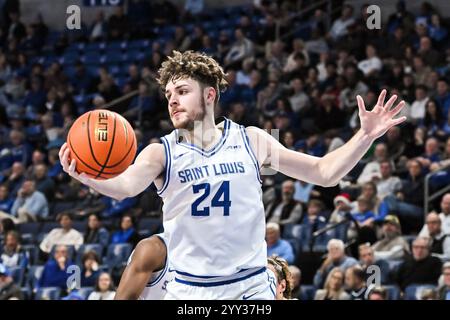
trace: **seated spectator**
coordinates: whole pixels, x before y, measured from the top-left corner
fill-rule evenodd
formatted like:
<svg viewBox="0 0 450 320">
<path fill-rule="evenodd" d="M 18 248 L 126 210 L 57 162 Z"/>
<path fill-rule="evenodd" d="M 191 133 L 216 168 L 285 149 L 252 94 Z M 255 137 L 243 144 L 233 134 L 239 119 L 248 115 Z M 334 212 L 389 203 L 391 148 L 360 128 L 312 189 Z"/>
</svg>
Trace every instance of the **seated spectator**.
<svg viewBox="0 0 450 320">
<path fill-rule="evenodd" d="M 19 190 L 22 186 L 26 178 L 25 173 L 25 166 L 20 162 L 14 162 L 11 168 L 11 173 L 9 176 L 7 181 L 8 187 L 10 191 L 10 195 L 15 198 L 16 197 Z"/>
<path fill-rule="evenodd" d="M 47 171 L 48 173 L 47 166 L 44 164 L 39 164 L 35 166 L 34 175 L 34 176 L 36 183 L 36 189 L 44 194 L 47 200 L 48 201 L 52 201 L 54 197 L 55 189 L 55 182 L 49 176 L 48 178 Z"/>
<path fill-rule="evenodd" d="M 446 141 L 444 152 L 440 161 L 432 163 L 429 168 L 431 172 L 437 172 L 430 179 L 430 184 L 432 189 L 438 189 L 446 186 L 450 184 L 450 136 Z"/>
<path fill-rule="evenodd" d="M 431 255 L 443 259 L 450 259 L 450 235 L 443 232 L 442 227 L 442 222 L 439 216 L 436 212 L 430 212 L 426 218 L 426 222 L 424 227 L 427 229 L 429 238 L 431 243 L 430 248 Z"/>
<path fill-rule="evenodd" d="M 424 183 L 424 178 L 422 172 L 422 166 L 420 162 L 414 159 L 408 161 L 407 168 L 408 166 L 408 176 L 401 182 L 401 186 L 395 194 L 391 194 L 385 197 L 384 201 L 389 209 L 389 212 L 395 212 L 403 221 L 404 227 L 408 226 L 408 230 L 415 229 L 417 224 L 423 222 L 423 205 Z"/>
<path fill-rule="evenodd" d="M 445 262 L 442 269 L 443 284 L 438 288 L 438 293 L 440 301 L 441 300 L 450 300 L 450 262 Z"/>
<path fill-rule="evenodd" d="M 105 20 L 103 11 L 97 11 L 95 19 L 89 29 L 89 39 L 92 41 L 96 41 L 105 39 L 107 34 L 107 23 Z"/>
<path fill-rule="evenodd" d="M 429 98 L 427 94 L 427 89 L 425 85 L 420 85 L 416 87 L 415 94 L 416 99 L 412 104 L 410 108 L 409 113 L 408 121 L 409 121 L 415 125 L 419 124 L 420 123 L 424 120 L 425 116 L 426 106 L 429 100 Z"/>
<path fill-rule="evenodd" d="M 11 210 L 11 215 L 7 215 L 0 213 L 0 218 L 10 218 L 16 223 L 22 223 L 32 221 L 36 221 L 39 219 L 43 219 L 47 217 L 49 209 L 47 200 L 43 194 L 35 189 L 35 181 L 30 179 L 26 179 L 23 183 L 21 188 L 19 189 L 17 198 L 16 199 Z"/>
<path fill-rule="evenodd" d="M 57 216 L 57 220 L 60 224 L 61 228 L 55 228 L 48 233 L 42 241 L 39 247 L 42 252 L 49 254 L 55 245 L 74 245 L 76 250 L 83 242 L 83 237 L 80 232 L 72 228 L 72 216 L 68 213 L 62 213 Z"/>
<path fill-rule="evenodd" d="M 448 115 L 448 111 L 450 110 L 450 91 L 448 82 L 449 81 L 444 78 L 440 78 L 438 81 L 437 89 L 437 93 L 435 97 L 434 98 L 436 101 L 441 112 L 444 116 L 444 117 Z"/>
<path fill-rule="evenodd" d="M 266 207 L 266 221 L 278 223 L 282 232 L 284 225 L 289 224 L 293 224 L 298 223 L 302 215 L 302 206 L 293 199 L 294 191 L 295 191 L 294 182 L 291 180 L 287 180 L 282 183 L 281 198 L 276 199 Z"/>
<path fill-rule="evenodd" d="M 93 213 L 88 216 L 88 225 L 86 231 L 84 235 L 84 244 L 101 244 L 105 249 L 109 243 L 109 232 L 105 228 L 101 226 L 101 222 L 100 218 L 97 214 Z"/>
<path fill-rule="evenodd" d="M 292 294 L 291 295 L 293 299 L 299 299 L 300 297 L 301 292 L 300 288 L 301 282 L 301 271 L 298 267 L 294 265 L 289 265 L 289 269 L 291 276 L 291 280 L 292 284 L 291 286 L 292 290 Z"/>
<path fill-rule="evenodd" d="M 388 295 L 387 290 L 383 287 L 375 287 L 370 291 L 369 295 L 369 299 L 367 300 L 388 300 Z"/>
<path fill-rule="evenodd" d="M 53 258 L 48 260 L 44 267 L 42 275 L 38 283 L 38 288 L 34 288 L 36 289 L 44 287 L 59 287 L 63 290 L 67 289 L 67 280 L 70 275 L 70 273 L 66 271 L 71 264 L 72 266 L 72 262 L 68 256 L 68 248 L 64 245 L 58 245 L 55 250 Z"/>
<path fill-rule="evenodd" d="M 355 23 L 355 19 L 353 17 L 353 7 L 350 5 L 345 5 L 342 10 L 341 16 L 338 19 L 334 21 L 331 28 L 329 32 L 329 35 L 333 41 L 338 41 L 341 37 L 346 36 L 348 32 L 347 28 L 353 24 Z"/>
<path fill-rule="evenodd" d="M 292 283 L 290 280 L 291 276 L 287 261 L 277 256 L 273 256 L 268 258 L 268 267 L 275 275 L 277 279 L 276 284 L 276 295 L 275 300 L 290 300 L 292 296 L 291 297 L 292 291 Z"/>
<path fill-rule="evenodd" d="M 376 47 L 372 44 L 368 44 L 366 47 L 366 57 L 368 57 L 364 60 L 361 60 L 358 64 L 358 69 L 360 69 L 363 73 L 365 77 L 370 77 L 377 74 L 382 69 L 383 65 L 382 61 L 380 59 L 377 55 L 377 51 Z"/>
<path fill-rule="evenodd" d="M 0 212 L 6 213 L 7 214 L 11 214 L 11 210 L 14 202 L 14 199 L 10 197 L 9 196 L 9 190 L 7 186 L 5 185 L 1 185 L 0 188 Z"/>
<path fill-rule="evenodd" d="M 426 140 L 425 145 L 425 151 L 421 156 L 416 158 L 417 160 L 421 162 L 421 163 L 424 168 L 429 168 L 432 164 L 440 161 L 439 141 L 435 138 L 434 137 L 430 137 Z"/>
<path fill-rule="evenodd" d="M 24 269 L 26 268 L 28 264 L 29 258 L 26 252 L 22 248 L 20 244 L 20 234 L 16 231 L 9 231 L 6 235 L 5 241 L 5 245 L 3 247 L 1 251 L 0 262 L 7 267 L 11 268 L 16 267 L 20 267 Z"/>
<path fill-rule="evenodd" d="M 373 211 L 375 216 L 374 219 L 375 222 L 382 222 L 388 213 L 388 207 L 386 202 L 381 200 L 378 196 L 376 183 L 370 181 L 363 184 L 361 191 L 361 196 L 369 200 L 373 205 Z M 353 212 L 357 211 L 356 210 L 357 201 L 352 203 Z"/>
<path fill-rule="evenodd" d="M 450 193 L 447 193 L 442 197 L 440 205 L 441 207 L 441 212 L 439 216 L 442 222 L 441 227 L 443 233 L 446 234 L 450 234 Z M 425 224 L 419 234 L 420 237 L 429 237 L 428 227 Z"/>
<path fill-rule="evenodd" d="M 345 253 L 345 246 L 342 240 L 336 239 L 332 239 L 328 242 L 327 247 L 328 253 L 326 258 L 320 267 L 317 271 L 314 277 L 313 283 L 316 288 L 322 288 L 323 286 L 324 279 L 327 279 L 329 272 L 336 267 L 339 267 L 342 271 L 342 276 L 341 283 L 344 279 L 344 273 L 346 269 L 352 266 L 357 264 L 357 261 L 352 257 L 347 256 Z"/>
<path fill-rule="evenodd" d="M 326 221 L 325 217 L 321 215 L 323 213 L 324 205 L 322 201 L 316 199 L 312 199 L 308 202 L 307 211 L 307 215 L 304 215 L 302 219 L 301 223 L 306 226 L 311 226 L 311 232 L 314 232 L 322 228 L 326 225 Z"/>
<path fill-rule="evenodd" d="M 20 288 L 17 284 L 15 284 L 11 274 L 7 267 L 0 263 L 0 301 L 3 300 L 22 300 L 23 298 L 23 294 Z"/>
<path fill-rule="evenodd" d="M 428 239 L 418 237 L 413 241 L 412 248 L 412 257 L 408 256 L 406 260 L 400 266 L 396 274 L 396 281 L 403 291 L 408 286 L 414 284 L 426 284 L 437 285 L 438 280 L 441 273 L 442 263 L 440 259 L 430 255 L 430 244 Z"/>
<path fill-rule="evenodd" d="M 94 287 L 100 272 L 99 272 L 98 268 L 100 263 L 100 259 L 97 254 L 93 251 L 85 252 L 82 258 L 82 264 L 81 283 L 81 287 Z"/>
<path fill-rule="evenodd" d="M 344 287 L 344 272 L 341 268 L 337 267 L 333 267 L 328 274 L 325 282 L 324 289 L 317 290 L 315 295 L 314 300 L 349 300 L 350 296 L 345 292 Z"/>
<path fill-rule="evenodd" d="M 135 229 L 135 222 L 133 217 L 129 214 L 125 214 L 121 219 L 120 230 L 114 232 L 111 236 L 111 244 L 126 243 L 131 243 L 134 248 L 140 240 L 140 236 Z"/>
<path fill-rule="evenodd" d="M 95 287 L 95 290 L 88 296 L 88 300 L 114 300 L 115 293 L 114 289 L 114 285 L 113 281 L 111 277 L 108 273 L 104 272 L 98 276 Z"/>
<path fill-rule="evenodd" d="M 350 199 L 350 195 L 347 193 L 342 193 L 335 197 L 333 201 L 334 203 L 334 209 L 330 216 L 329 223 L 334 224 L 339 223 L 348 218 L 345 216 L 350 213 L 352 210 L 352 205 Z"/>
<path fill-rule="evenodd" d="M 351 267 L 346 270 L 345 275 L 345 285 L 348 291 L 350 291 L 350 300 L 368 300 L 368 296 L 370 292 L 370 288 L 367 287 L 366 282 L 366 274 L 363 268 L 357 265 Z"/>
<path fill-rule="evenodd" d="M 392 175 L 393 167 L 392 169 L 392 164 L 389 160 L 385 160 L 380 163 L 380 176 L 376 176 L 373 180 L 377 186 L 377 192 L 380 199 L 383 199 L 387 196 L 393 194 L 401 188 L 401 181 L 399 177 Z"/>
<path fill-rule="evenodd" d="M 392 260 L 403 259 L 410 252 L 408 243 L 406 241 L 401 235 L 401 228 L 399 219 L 393 215 L 388 215 L 385 219 L 382 228 L 382 239 L 375 243 L 372 247 L 374 251 L 376 260 L 381 259 L 388 260 Z"/>
<path fill-rule="evenodd" d="M 234 30 L 236 40 L 228 52 L 225 58 L 224 62 L 226 67 L 235 66 L 237 67 L 241 61 L 253 54 L 254 46 L 251 40 L 246 37 L 242 29 L 238 28 Z"/>
<path fill-rule="evenodd" d="M 294 255 L 293 249 L 290 243 L 280 237 L 280 228 L 277 223 L 269 222 L 266 227 L 266 231 L 267 253 L 268 257 L 275 255 L 280 257 L 286 260 L 291 265 L 294 261 L 295 256 Z"/>
<path fill-rule="evenodd" d="M 370 270 L 367 269 L 371 266 L 377 266 L 380 271 L 380 280 L 383 285 L 389 282 L 389 271 L 390 273 L 389 264 L 385 260 L 381 259 L 375 259 L 374 250 L 369 243 L 359 245 L 359 262 L 361 266 L 366 273 L 366 274 L 370 274 Z"/>
<path fill-rule="evenodd" d="M 369 199 L 363 196 L 359 196 L 356 203 L 358 203 L 356 212 L 352 212 L 352 216 L 358 225 L 355 225 L 355 222 L 352 222 L 348 230 L 347 237 L 349 239 L 357 239 L 358 243 L 368 242 L 372 243 L 376 241 L 375 227 L 374 222 L 375 218 L 375 214 L 373 212 L 374 203 Z"/>
<path fill-rule="evenodd" d="M 375 146 L 374 157 L 373 161 L 369 162 L 364 166 L 363 170 L 359 176 L 357 180 L 357 184 L 363 185 L 364 183 L 372 181 L 374 177 L 381 176 L 380 167 L 380 163 L 388 158 L 387 146 L 383 143 L 379 143 Z"/>
</svg>

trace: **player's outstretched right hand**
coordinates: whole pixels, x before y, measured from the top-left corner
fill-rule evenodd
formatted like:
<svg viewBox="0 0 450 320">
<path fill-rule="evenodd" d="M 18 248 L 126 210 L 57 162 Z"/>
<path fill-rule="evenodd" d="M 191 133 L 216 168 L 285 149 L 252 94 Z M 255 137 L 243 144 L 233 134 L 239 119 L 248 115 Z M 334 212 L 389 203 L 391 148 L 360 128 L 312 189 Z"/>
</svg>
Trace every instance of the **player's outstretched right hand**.
<svg viewBox="0 0 450 320">
<path fill-rule="evenodd" d="M 72 159 L 70 163 L 69 162 L 70 150 L 67 145 L 67 143 L 64 143 L 61 148 L 59 152 L 59 159 L 64 171 L 70 175 L 70 176 L 86 185 L 88 181 L 91 180 L 84 172 L 80 174 L 77 173 L 75 169 L 76 167 L 76 160 Z"/>
</svg>

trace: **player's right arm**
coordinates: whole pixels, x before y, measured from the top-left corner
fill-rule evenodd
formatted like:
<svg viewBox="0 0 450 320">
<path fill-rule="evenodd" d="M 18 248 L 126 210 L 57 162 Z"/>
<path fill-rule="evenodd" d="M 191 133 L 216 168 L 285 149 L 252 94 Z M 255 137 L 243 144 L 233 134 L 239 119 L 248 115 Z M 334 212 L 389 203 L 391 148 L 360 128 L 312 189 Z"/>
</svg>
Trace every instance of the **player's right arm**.
<svg viewBox="0 0 450 320">
<path fill-rule="evenodd" d="M 152 236 L 152 237 L 142 240 L 138 243 L 129 263 L 123 273 L 115 296 L 115 300 L 137 300 L 147 284 L 153 272 L 164 268 L 167 254 L 166 247 L 160 239 L 156 236 Z"/>
<path fill-rule="evenodd" d="M 70 150 L 66 142 L 61 148 L 59 153 L 60 161 L 64 171 L 72 177 L 76 179 L 100 193 L 120 201 L 128 197 L 134 197 L 146 189 L 165 169 L 165 158 L 164 145 L 155 143 L 148 145 L 145 149 L 140 152 L 134 163 L 127 168 L 123 173 L 113 178 L 106 180 L 97 180 L 89 177 L 84 173 L 78 174 L 75 170 L 77 161 L 73 158 L 69 165 Z"/>
</svg>

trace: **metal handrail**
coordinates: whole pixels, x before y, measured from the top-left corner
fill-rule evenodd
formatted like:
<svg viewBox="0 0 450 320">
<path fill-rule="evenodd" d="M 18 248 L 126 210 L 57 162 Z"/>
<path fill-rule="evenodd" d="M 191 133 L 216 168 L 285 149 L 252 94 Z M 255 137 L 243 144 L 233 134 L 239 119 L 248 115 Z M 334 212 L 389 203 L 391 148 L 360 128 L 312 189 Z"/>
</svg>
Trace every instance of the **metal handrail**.
<svg viewBox="0 0 450 320">
<path fill-rule="evenodd" d="M 449 190 L 450 190 L 450 185 L 446 186 L 442 188 L 438 191 L 431 195 L 429 195 L 429 181 L 431 177 L 440 172 L 445 170 L 450 167 L 450 164 L 447 164 L 447 165 L 433 172 L 428 173 L 425 177 L 424 194 L 424 215 L 427 215 L 429 207 L 429 202 L 435 199 L 443 194 Z"/>
</svg>

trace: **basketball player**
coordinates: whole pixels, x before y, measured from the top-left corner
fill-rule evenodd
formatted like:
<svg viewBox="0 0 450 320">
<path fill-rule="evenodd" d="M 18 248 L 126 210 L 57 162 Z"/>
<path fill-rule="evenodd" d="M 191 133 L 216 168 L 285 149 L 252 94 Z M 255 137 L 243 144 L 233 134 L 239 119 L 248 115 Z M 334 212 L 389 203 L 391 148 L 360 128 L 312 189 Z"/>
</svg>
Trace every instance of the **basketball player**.
<svg viewBox="0 0 450 320">
<path fill-rule="evenodd" d="M 172 280 L 174 275 L 169 266 L 167 254 L 166 241 L 163 234 L 157 234 L 140 241 L 130 256 L 127 266 L 123 273 L 115 296 L 115 300 L 162 300 L 166 293 L 166 286 Z"/>
<path fill-rule="evenodd" d="M 276 282 L 274 284 L 276 291 L 276 300 L 292 300 L 292 290 L 293 286 L 291 273 L 289 269 L 289 266 L 286 260 L 280 257 L 276 256 L 268 257 L 268 269 L 272 270 L 272 271 L 276 276 Z"/>
<path fill-rule="evenodd" d="M 366 110 L 362 98 L 357 96 L 361 128 L 346 144 L 321 158 L 312 156 L 287 149 L 268 133 L 256 127 L 245 128 L 227 119 L 215 123 L 213 111 L 219 100 L 219 94 L 226 86 L 225 74 L 216 61 L 207 55 L 189 51 L 182 53 L 176 52 L 161 65 L 158 81 L 164 90 L 168 103 L 168 111 L 175 130 L 162 138 L 163 144 L 150 144 L 138 155 L 134 163 L 123 174 L 107 180 L 95 180 L 75 171 L 76 163 L 74 159 L 69 164 L 68 159 L 70 151 L 65 143 L 60 150 L 60 157 L 63 168 L 68 174 L 102 194 L 120 200 L 138 195 L 154 182 L 163 201 L 163 224 L 168 237 L 167 249 L 170 262 L 175 271 L 175 279 L 168 284 L 165 299 L 275 299 L 270 284 L 273 273 L 266 270 L 267 261 L 265 237 L 265 217 L 262 199 L 260 172 L 261 167 L 269 167 L 295 179 L 322 186 L 334 186 L 352 169 L 367 151 L 375 139 L 381 136 L 390 128 L 404 121 L 405 117 L 394 119 L 404 105 L 403 101 L 394 107 L 395 94 L 385 104 L 386 90 L 382 91 L 376 104 L 371 111 Z"/>
</svg>

